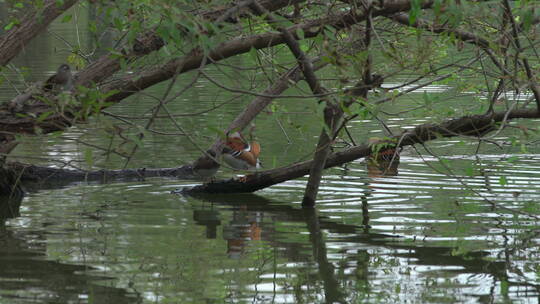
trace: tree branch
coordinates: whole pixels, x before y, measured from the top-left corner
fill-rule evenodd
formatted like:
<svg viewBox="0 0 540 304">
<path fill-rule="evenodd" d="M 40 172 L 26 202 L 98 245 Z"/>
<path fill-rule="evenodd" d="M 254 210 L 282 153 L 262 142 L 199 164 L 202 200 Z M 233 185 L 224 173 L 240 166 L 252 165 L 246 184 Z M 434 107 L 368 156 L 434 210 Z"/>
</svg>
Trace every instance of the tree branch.
<svg viewBox="0 0 540 304">
<path fill-rule="evenodd" d="M 331 151 L 330 144 L 333 138 L 343 114 L 336 101 L 331 99 L 327 96 L 323 95 L 326 91 L 321 85 L 313 69 L 312 62 L 301 49 L 298 43 L 291 33 L 284 28 L 277 25 L 278 23 L 272 15 L 258 4 L 256 0 L 249 6 L 254 10 L 257 15 L 264 16 L 268 23 L 279 31 L 285 42 L 296 59 L 304 75 L 305 79 L 314 95 L 322 95 L 321 99 L 319 102 L 325 102 L 324 119 L 327 129 L 323 129 L 320 136 L 313 159 L 313 161 L 305 191 L 302 206 L 314 207 L 326 160 Z"/>
<path fill-rule="evenodd" d="M 490 46 L 490 42 L 484 38 L 469 32 L 440 25 L 429 22 L 418 18 L 414 24 L 410 24 L 409 15 L 404 13 L 398 13 L 390 18 L 404 25 L 424 29 L 424 30 L 439 34 L 442 33 L 453 33 L 455 37 L 461 40 L 461 41 L 473 44 L 477 46 L 486 52 L 495 65 L 502 71 L 506 71 L 504 64 L 500 63 Z"/>
<path fill-rule="evenodd" d="M 62 130 L 72 125 L 73 113 L 54 113 L 54 108 L 39 102 L 25 109 L 25 116 L 17 115 L 8 110 L 6 106 L 0 107 L 0 145 L 9 143 L 13 138 L 7 138 L 5 134 L 27 133 L 34 134 L 38 131 L 42 133 L 47 133 Z M 107 103 L 117 103 L 139 91 L 171 78 L 177 73 L 183 73 L 198 68 L 205 58 L 201 52 L 191 52 L 188 56 L 174 59 L 160 66 L 138 75 L 126 75 L 105 85 L 101 89 L 103 93 L 114 91 L 118 92 L 107 98 Z M 274 46 L 283 43 L 283 39 L 279 33 L 265 33 L 248 37 L 240 37 L 223 43 L 208 53 L 208 64 L 240 54 L 248 52 L 252 48 L 260 49 Z M 303 24 L 290 27 L 286 29 L 295 36 L 296 30 L 303 30 L 305 38 L 312 38 L 319 34 L 324 25 L 332 26 L 337 30 L 347 28 L 364 20 L 366 16 L 347 13 L 336 15 L 308 21 Z M 78 74 L 78 83 L 82 84 L 101 81 L 119 69 L 119 59 L 109 55 L 105 55 Z M 373 10 L 373 16 L 394 14 L 402 10 L 410 10 L 410 0 L 397 0 L 390 2 L 385 2 L 385 7 Z M 144 40 L 151 48 L 144 48 L 145 52 L 154 50 L 159 48 L 159 41 L 155 41 L 157 36 L 147 32 L 139 41 Z M 273 10 L 279 8 L 272 1 L 268 0 L 263 3 L 270 5 Z M 131 56 L 143 55 L 131 52 Z"/>
<path fill-rule="evenodd" d="M 540 90 L 538 87 L 534 78 L 535 78 L 527 58 L 523 57 L 521 60 L 525 69 L 527 77 L 529 81 L 529 87 L 533 92 L 536 101 L 537 109 L 540 113 Z M 513 16 L 511 9 L 510 4 L 508 0 L 503 0 L 504 7 L 509 20 L 512 27 L 513 43 L 518 54 L 521 52 L 521 44 L 519 38 L 518 29 Z"/>
<path fill-rule="evenodd" d="M 160 49 L 166 44 L 152 28 L 135 39 L 133 46 L 125 45 L 120 46 L 115 50 L 114 54 L 122 54 L 122 56 L 113 56 L 113 53 L 105 54 L 82 71 L 77 74 L 77 80 L 76 84 L 86 86 L 92 83 L 100 83 L 121 69 L 120 63 L 122 59 L 130 61 L 143 56 Z M 234 13 L 237 6 L 233 3 L 226 7 L 218 9 L 214 11 L 201 13 L 200 17 L 209 21 L 215 21 L 225 14 L 230 14 Z M 288 6 L 292 3 L 300 3 L 306 0 L 265 0 L 261 2 L 265 8 L 271 11 L 280 9 L 284 7 Z"/>
<path fill-rule="evenodd" d="M 62 5 L 58 5 L 58 1 L 54 0 L 46 0 L 42 9 L 31 12 L 26 15 L 21 23 L 15 26 L 0 37 L 0 66 L 4 66 L 18 54 L 27 44 L 31 40 L 38 34 L 46 29 L 48 25 L 64 12 L 75 4 L 78 0 L 66 0 L 62 2 Z"/>
</svg>

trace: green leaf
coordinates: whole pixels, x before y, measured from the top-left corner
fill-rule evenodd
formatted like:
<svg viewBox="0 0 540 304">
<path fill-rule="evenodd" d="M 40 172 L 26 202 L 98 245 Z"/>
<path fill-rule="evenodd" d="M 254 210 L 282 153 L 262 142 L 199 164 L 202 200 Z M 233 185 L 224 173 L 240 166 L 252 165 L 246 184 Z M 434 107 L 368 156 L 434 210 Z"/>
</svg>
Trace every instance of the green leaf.
<svg viewBox="0 0 540 304">
<path fill-rule="evenodd" d="M 504 186 L 508 184 L 507 178 L 504 176 L 500 176 L 499 180 L 499 184 L 502 186 Z"/>
<path fill-rule="evenodd" d="M 411 8 L 409 12 L 409 24 L 414 24 L 419 16 L 421 11 L 421 0 L 412 0 L 411 3 Z"/>
<path fill-rule="evenodd" d="M 41 122 L 45 120 L 48 117 L 54 113 L 53 111 L 48 111 L 46 112 L 45 112 L 41 114 L 40 115 L 37 119 L 37 122 Z"/>
<path fill-rule="evenodd" d="M 67 23 L 71 21 L 72 20 L 72 16 L 71 14 L 67 14 L 69 15 L 65 15 L 62 19 L 61 22 L 63 23 Z"/>
<path fill-rule="evenodd" d="M 436 0 L 433 5 L 433 11 L 434 11 L 436 16 L 440 16 L 441 15 L 441 11 L 443 2 L 443 0 Z"/>
<path fill-rule="evenodd" d="M 444 158 L 440 158 L 439 160 L 442 164 L 446 166 L 450 166 L 451 162 L 449 159 Z"/>
<path fill-rule="evenodd" d="M 304 35 L 304 30 L 302 29 L 296 29 L 296 34 L 299 40 L 303 40 L 305 36 Z"/>
<path fill-rule="evenodd" d="M 122 20 L 118 18 L 114 18 L 113 22 L 115 26 L 116 29 L 121 31 L 125 28 L 124 27 Z"/>
<path fill-rule="evenodd" d="M 91 167 L 92 167 L 93 163 L 93 152 L 90 148 L 86 148 L 84 152 L 84 159 L 88 166 Z"/>
<path fill-rule="evenodd" d="M 257 62 L 258 56 L 257 50 L 255 48 L 251 48 L 249 52 L 248 53 L 250 57 L 251 57 L 254 62 Z"/>
<path fill-rule="evenodd" d="M 97 26 L 95 22 L 96 21 L 90 21 L 89 24 L 89 28 L 90 32 L 95 33 L 97 32 Z"/>
<path fill-rule="evenodd" d="M 516 156 L 512 156 L 510 157 L 506 160 L 510 163 L 514 163 L 518 161 L 520 159 Z"/>
<path fill-rule="evenodd" d="M 501 294 L 504 296 L 508 296 L 509 288 L 510 285 L 509 285 L 508 281 L 504 280 L 500 283 Z"/>
<path fill-rule="evenodd" d="M 529 30 L 534 19 L 534 10 L 532 9 L 526 9 L 524 14 L 523 17 L 523 28 L 526 32 L 527 31 Z"/>
<path fill-rule="evenodd" d="M 4 28 L 4 30 L 8 31 L 9 30 L 14 27 L 14 26 L 18 24 L 18 22 L 16 21 L 11 21 L 11 22 L 7 24 Z"/>
</svg>

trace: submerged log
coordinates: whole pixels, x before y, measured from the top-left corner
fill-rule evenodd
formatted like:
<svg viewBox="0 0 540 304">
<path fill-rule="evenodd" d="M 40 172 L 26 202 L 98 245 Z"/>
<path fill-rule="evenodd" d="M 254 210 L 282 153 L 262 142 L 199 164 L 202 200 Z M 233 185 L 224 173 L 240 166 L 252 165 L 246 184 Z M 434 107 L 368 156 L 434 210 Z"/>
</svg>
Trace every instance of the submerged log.
<svg viewBox="0 0 540 304">
<path fill-rule="evenodd" d="M 67 169 L 38 166 L 16 162 L 7 163 L 7 167 L 20 177 L 20 180 L 24 182 L 35 182 L 62 181 L 66 182 L 81 181 L 95 181 L 104 182 L 116 180 L 141 180 L 152 177 L 166 177 L 184 179 L 195 179 L 191 165 L 187 165 L 176 168 L 158 168 L 160 169 L 145 168 L 114 170 L 97 170 L 91 171 Z"/>
<path fill-rule="evenodd" d="M 21 187 L 21 183 L 20 176 L 17 172 L 8 168 L 4 168 L 0 167 L 0 203 L 1 205 L 5 204 L 9 204 L 9 201 L 13 200 L 17 201 L 22 199 L 24 193 Z M 4 207 L 0 207 L 1 210 Z"/>
</svg>

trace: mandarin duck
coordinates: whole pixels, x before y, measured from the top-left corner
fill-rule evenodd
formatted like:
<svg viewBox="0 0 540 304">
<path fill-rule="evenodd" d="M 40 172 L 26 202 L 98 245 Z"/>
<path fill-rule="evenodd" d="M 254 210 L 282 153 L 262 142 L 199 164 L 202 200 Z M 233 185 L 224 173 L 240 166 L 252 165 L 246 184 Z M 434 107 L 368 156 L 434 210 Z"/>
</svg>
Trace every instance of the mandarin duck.
<svg viewBox="0 0 540 304">
<path fill-rule="evenodd" d="M 400 161 L 400 156 L 401 148 L 396 148 L 394 143 L 390 141 L 381 139 L 379 138 L 373 137 L 368 139 L 368 143 L 372 150 L 372 154 L 367 158 L 368 162 L 381 166 L 398 165 Z"/>
<path fill-rule="evenodd" d="M 204 155 L 198 158 L 192 165 L 193 174 L 197 177 L 205 181 L 211 180 L 218 170 L 220 165 L 216 160 L 216 153 L 212 150 L 207 150 Z"/>
<path fill-rule="evenodd" d="M 69 91 L 73 88 L 74 80 L 73 76 L 70 69 L 69 65 L 65 64 L 60 65 L 60 66 L 55 74 L 48 78 L 43 86 L 43 90 L 52 93 L 56 95 L 63 91 Z"/>
<path fill-rule="evenodd" d="M 259 156 L 261 149 L 259 144 L 254 141 L 248 143 L 239 132 L 234 132 L 233 134 L 227 136 L 227 140 L 223 149 L 223 160 L 231 167 L 238 170 L 252 170 L 261 168 Z"/>
</svg>

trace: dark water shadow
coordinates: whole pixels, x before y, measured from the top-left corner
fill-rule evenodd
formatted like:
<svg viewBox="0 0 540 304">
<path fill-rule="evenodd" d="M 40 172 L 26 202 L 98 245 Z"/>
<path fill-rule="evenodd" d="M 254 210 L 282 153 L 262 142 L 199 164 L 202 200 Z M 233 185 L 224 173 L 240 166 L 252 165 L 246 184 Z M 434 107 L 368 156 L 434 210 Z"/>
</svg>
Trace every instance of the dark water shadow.
<svg viewBox="0 0 540 304">
<path fill-rule="evenodd" d="M 20 231 L 6 225 L 6 219 L 18 217 L 22 196 L 17 198 L 0 197 L 0 299 L 5 299 L 11 303 L 141 303 L 142 299 L 140 295 L 134 292 L 129 292 L 124 289 L 105 286 L 110 277 L 85 275 L 85 271 L 96 270 L 91 267 L 83 265 L 67 264 L 56 261 L 47 260 L 46 232 L 42 231 Z M 104 284 L 99 284 L 100 280 Z"/>
</svg>

